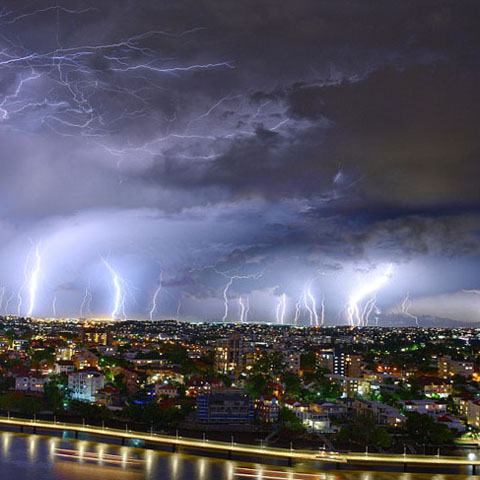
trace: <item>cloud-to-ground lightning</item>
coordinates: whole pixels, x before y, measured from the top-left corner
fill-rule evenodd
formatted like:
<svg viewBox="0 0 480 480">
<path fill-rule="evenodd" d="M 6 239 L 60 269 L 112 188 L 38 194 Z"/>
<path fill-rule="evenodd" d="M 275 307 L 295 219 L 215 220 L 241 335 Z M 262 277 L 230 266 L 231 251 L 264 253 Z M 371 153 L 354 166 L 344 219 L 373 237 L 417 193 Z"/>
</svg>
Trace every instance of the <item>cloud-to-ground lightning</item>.
<svg viewBox="0 0 480 480">
<path fill-rule="evenodd" d="M 28 308 L 25 315 L 29 317 L 33 314 L 35 307 L 41 263 L 40 244 L 38 243 L 31 247 L 27 255 L 23 268 L 24 280 L 17 294 L 18 302 L 17 311 L 17 315 L 21 317 L 22 308 L 24 301 L 23 295 L 26 289 L 28 293 Z"/>
<path fill-rule="evenodd" d="M 158 285 L 153 295 L 152 300 L 151 307 L 149 313 L 149 317 L 151 321 L 153 320 L 153 316 L 157 308 L 157 298 L 162 288 L 163 278 L 163 272 L 161 272 L 159 278 Z"/>
<path fill-rule="evenodd" d="M 316 300 L 311 290 L 311 286 L 312 282 L 311 281 L 308 285 L 306 293 L 311 303 L 311 310 L 313 314 L 314 325 L 319 327 L 319 318 L 317 310 Z"/>
<path fill-rule="evenodd" d="M 278 300 L 276 308 L 276 320 L 277 324 L 284 324 L 285 319 L 286 307 L 286 295 L 287 294 L 283 293 L 278 297 Z"/>
<path fill-rule="evenodd" d="M 239 319 L 241 323 L 244 323 L 245 321 L 245 317 L 246 307 L 241 296 L 238 298 L 239 308 Z"/>
<path fill-rule="evenodd" d="M 231 277 L 230 277 L 223 291 L 224 307 L 224 313 L 222 319 L 224 323 L 227 319 L 229 311 L 228 298 L 228 291 L 231 286 L 233 282 L 233 278 Z"/>
<path fill-rule="evenodd" d="M 93 315 L 90 309 L 90 304 L 93 297 L 88 286 L 85 290 L 81 305 L 80 306 L 80 310 L 79 314 L 80 318 L 86 317 L 85 316 L 85 312 L 86 310 L 88 316 L 89 316 Z"/>
<path fill-rule="evenodd" d="M 244 315 L 244 322 L 247 323 L 248 323 L 248 317 L 250 309 L 250 303 L 249 298 L 247 295 L 246 300 Z"/>
<path fill-rule="evenodd" d="M 10 303 L 13 299 L 15 296 L 15 291 L 12 291 L 12 292 L 8 298 L 7 296 L 7 300 L 6 300 L 4 309 L 5 315 L 8 315 L 9 310 L 8 309 Z"/>
<path fill-rule="evenodd" d="M 56 305 L 57 299 L 57 295 L 55 294 L 52 301 L 52 310 L 53 318 L 56 318 L 57 316 Z"/>
<path fill-rule="evenodd" d="M 113 308 L 111 314 L 111 319 L 116 319 L 121 316 L 126 319 L 125 307 L 126 297 L 126 287 L 125 280 L 119 275 L 108 261 L 103 257 L 101 257 L 104 264 L 107 269 L 111 275 L 112 283 L 114 290 Z"/>
<path fill-rule="evenodd" d="M 259 279 L 263 274 L 263 272 L 251 274 L 241 275 L 229 275 L 228 272 L 219 271 L 214 267 L 206 267 L 211 268 L 217 273 L 227 278 L 228 280 L 223 290 L 222 294 L 224 302 L 224 313 L 222 319 L 223 323 L 227 320 L 229 312 L 229 307 L 228 292 L 233 283 L 234 280 L 249 279 Z"/>
<path fill-rule="evenodd" d="M 296 325 L 297 325 L 300 318 L 301 312 L 301 300 L 298 300 L 295 304 L 295 311 L 293 323 Z"/>
<path fill-rule="evenodd" d="M 35 244 L 33 265 L 29 275 L 28 287 L 29 295 L 29 307 L 27 313 L 28 318 L 33 314 L 35 306 L 36 297 L 38 288 L 38 284 L 39 276 L 41 265 L 40 244 Z"/>
<path fill-rule="evenodd" d="M 391 263 L 382 275 L 376 277 L 373 281 L 365 283 L 365 284 L 350 296 L 347 308 L 347 318 L 351 326 L 364 326 L 368 323 L 369 317 L 376 305 L 376 292 L 386 284 L 390 278 L 392 273 L 393 266 Z M 360 305 L 360 302 L 369 295 L 373 295 L 368 300 L 364 306 Z"/>
<path fill-rule="evenodd" d="M 406 296 L 402 302 L 401 307 L 401 313 L 415 320 L 415 323 L 418 328 L 419 325 L 417 316 L 410 313 L 410 309 L 412 305 L 412 303 L 409 296 L 409 292 L 407 292 Z"/>
<path fill-rule="evenodd" d="M 312 291 L 312 285 L 316 278 L 316 277 L 307 282 L 303 294 L 301 298 L 296 304 L 296 308 L 295 312 L 294 323 L 295 323 L 299 320 L 301 313 L 300 309 L 303 302 L 304 309 L 308 312 L 309 320 L 309 324 L 312 326 L 320 326 L 324 325 L 325 319 L 325 299 L 323 296 L 320 304 L 321 308 L 320 316 L 317 309 L 317 301 Z"/>
</svg>

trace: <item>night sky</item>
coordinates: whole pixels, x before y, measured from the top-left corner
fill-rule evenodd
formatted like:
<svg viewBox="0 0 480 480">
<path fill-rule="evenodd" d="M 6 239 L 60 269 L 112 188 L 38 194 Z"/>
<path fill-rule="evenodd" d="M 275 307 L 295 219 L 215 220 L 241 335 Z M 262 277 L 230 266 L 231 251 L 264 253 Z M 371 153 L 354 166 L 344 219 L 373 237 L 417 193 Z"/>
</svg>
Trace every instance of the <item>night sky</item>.
<svg viewBox="0 0 480 480">
<path fill-rule="evenodd" d="M 451 320 L 451 324 L 480 322 L 480 282 L 480 3 L 476 1 L 184 0 L 20 1 L 3 1 L 0 22 L 0 313 L 40 316 L 107 316 L 135 318 L 248 321 L 312 324 L 388 324 Z"/>
</svg>

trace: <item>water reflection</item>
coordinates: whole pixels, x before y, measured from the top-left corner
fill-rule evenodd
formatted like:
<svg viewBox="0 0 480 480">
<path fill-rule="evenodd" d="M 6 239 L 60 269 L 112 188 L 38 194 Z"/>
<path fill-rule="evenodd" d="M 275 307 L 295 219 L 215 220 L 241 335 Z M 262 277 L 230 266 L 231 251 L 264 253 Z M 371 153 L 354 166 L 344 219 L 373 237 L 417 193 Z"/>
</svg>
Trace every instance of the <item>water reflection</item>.
<svg viewBox="0 0 480 480">
<path fill-rule="evenodd" d="M 38 437 L 35 435 L 30 435 L 28 438 L 28 457 L 31 463 L 35 462 L 37 458 L 37 451 Z"/>
<path fill-rule="evenodd" d="M 263 480 L 446 480 L 474 479 L 479 477 L 463 475 L 456 475 L 339 471 L 316 471 L 313 466 L 299 465 L 295 468 L 272 467 L 253 463 L 242 463 L 237 461 L 189 456 L 182 453 L 172 453 L 122 446 L 100 444 L 92 441 L 45 437 L 33 435 L 24 435 L 8 432 L 0 432 L 0 478 L 30 480 L 207 480 L 240 480 L 244 479 Z"/>
<path fill-rule="evenodd" d="M 8 432 L 4 432 L 3 434 L 2 432 L 2 455 L 8 460 L 10 448 L 12 436 L 12 434 Z"/>
</svg>

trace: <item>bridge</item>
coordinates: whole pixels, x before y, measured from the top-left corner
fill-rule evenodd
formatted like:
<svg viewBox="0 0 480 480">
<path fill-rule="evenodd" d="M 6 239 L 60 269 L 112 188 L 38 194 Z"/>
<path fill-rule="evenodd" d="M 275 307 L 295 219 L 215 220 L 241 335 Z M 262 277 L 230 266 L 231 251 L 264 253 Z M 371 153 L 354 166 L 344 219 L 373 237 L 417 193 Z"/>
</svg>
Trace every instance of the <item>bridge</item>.
<svg viewBox="0 0 480 480">
<path fill-rule="evenodd" d="M 433 470 L 444 468 L 471 468 L 471 473 L 475 474 L 477 468 L 480 464 L 480 458 L 473 454 L 465 456 L 390 454 L 343 452 L 320 450 L 314 451 L 310 450 L 290 449 L 240 444 L 233 442 L 223 442 L 197 439 L 143 432 L 102 427 L 52 421 L 22 419 L 9 417 L 0 417 L 0 427 L 18 428 L 20 432 L 31 433 L 62 432 L 67 431 L 72 432 L 76 439 L 80 434 L 101 436 L 119 439 L 123 445 L 128 440 L 139 440 L 149 444 L 164 446 L 173 452 L 182 447 L 189 450 L 211 452 L 231 458 L 237 456 L 257 457 L 264 459 L 273 458 L 286 459 L 290 467 L 296 461 L 304 461 L 334 464 L 336 468 L 340 469 L 342 465 L 362 465 L 362 468 L 388 466 L 401 466 L 405 472 L 408 466 L 426 467 Z"/>
</svg>

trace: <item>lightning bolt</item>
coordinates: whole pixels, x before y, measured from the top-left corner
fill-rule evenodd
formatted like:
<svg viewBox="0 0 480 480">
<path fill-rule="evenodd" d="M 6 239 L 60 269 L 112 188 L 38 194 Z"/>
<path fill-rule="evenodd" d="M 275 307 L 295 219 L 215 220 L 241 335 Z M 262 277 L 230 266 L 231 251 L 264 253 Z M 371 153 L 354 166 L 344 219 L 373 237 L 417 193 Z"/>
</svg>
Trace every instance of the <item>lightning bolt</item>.
<svg viewBox="0 0 480 480">
<path fill-rule="evenodd" d="M 283 294 L 279 296 L 278 301 L 276 308 L 276 320 L 277 324 L 284 324 L 286 308 L 286 295 L 284 292 Z"/>
<path fill-rule="evenodd" d="M 90 308 L 90 304 L 92 299 L 92 295 L 90 291 L 89 287 L 87 287 L 84 294 L 80 308 L 80 312 L 79 313 L 80 318 L 84 318 L 85 316 L 85 308 L 87 311 L 87 313 L 90 317 L 92 314 Z"/>
<path fill-rule="evenodd" d="M 410 313 L 410 309 L 412 305 L 412 303 L 409 297 L 409 292 L 407 292 L 406 296 L 402 302 L 401 307 L 401 313 L 415 320 L 415 323 L 417 327 L 419 326 L 418 321 L 418 317 Z"/>
<path fill-rule="evenodd" d="M 307 295 L 311 303 L 311 311 L 313 315 L 313 318 L 315 326 L 319 326 L 319 317 L 317 311 L 316 300 L 314 296 L 311 291 L 311 282 L 310 282 L 307 289 Z"/>
<path fill-rule="evenodd" d="M 56 307 L 57 296 L 55 294 L 52 301 L 52 308 L 53 318 L 57 318 Z"/>
<path fill-rule="evenodd" d="M 181 300 L 178 300 L 177 308 L 176 313 L 176 318 L 178 321 L 179 317 L 181 308 Z"/>
<path fill-rule="evenodd" d="M 26 288 L 28 291 L 28 308 L 26 314 L 27 318 L 32 316 L 35 307 L 36 295 L 38 287 L 38 279 L 41 265 L 40 244 L 34 245 L 32 241 L 32 246 L 29 251 L 26 258 L 23 269 L 24 279 L 23 283 L 17 293 L 18 302 L 17 311 L 17 315 L 21 316 L 22 307 L 24 302 L 23 294 Z"/>
<path fill-rule="evenodd" d="M 239 314 L 240 322 L 243 323 L 245 322 L 245 314 L 246 308 L 244 303 L 242 297 L 240 297 L 238 298 L 239 308 Z"/>
<path fill-rule="evenodd" d="M 29 276 L 29 281 L 28 285 L 29 289 L 29 306 L 27 314 L 28 318 L 32 316 L 35 306 L 36 297 L 38 286 L 38 279 L 40 271 L 41 265 L 40 244 L 36 244 L 34 251 L 34 264 Z"/>
<path fill-rule="evenodd" d="M 295 303 L 295 313 L 293 322 L 296 326 L 297 325 L 300 318 L 301 312 L 301 299 Z"/>
<path fill-rule="evenodd" d="M 244 322 L 247 323 L 248 323 L 248 317 L 250 309 L 249 297 L 247 295 L 246 299 L 246 303 L 244 315 Z"/>
<path fill-rule="evenodd" d="M 391 276 L 393 266 L 391 263 L 382 275 L 375 278 L 372 282 L 364 284 L 360 289 L 350 296 L 347 308 L 347 318 L 351 326 L 364 326 L 368 324 L 369 317 L 376 306 L 376 300 L 375 293 L 387 283 Z M 364 298 L 373 294 L 363 307 L 359 304 Z"/>
<path fill-rule="evenodd" d="M 326 297 L 322 296 L 321 307 L 320 325 L 321 326 L 323 326 L 325 323 L 325 298 Z"/>
<path fill-rule="evenodd" d="M 103 257 L 101 257 L 104 264 L 107 269 L 111 275 L 112 279 L 112 284 L 114 288 L 115 296 L 114 294 L 113 308 L 111 314 L 111 318 L 115 319 L 120 317 L 120 314 L 126 320 L 125 306 L 126 288 L 126 283 L 124 279 L 118 275 L 118 274 L 108 261 Z"/>
<path fill-rule="evenodd" d="M 161 272 L 159 278 L 159 284 L 154 293 L 152 300 L 151 308 L 149 312 L 149 317 L 151 321 L 153 320 L 153 316 L 157 308 L 157 298 L 162 288 L 163 276 L 163 272 Z"/>
<path fill-rule="evenodd" d="M 228 279 L 228 280 L 225 286 L 222 294 L 224 302 L 224 313 L 222 318 L 222 322 L 226 322 L 229 313 L 229 309 L 228 292 L 233 283 L 234 280 L 249 279 L 260 279 L 264 272 L 245 275 L 229 275 L 228 272 L 223 272 L 218 270 L 214 267 L 205 267 L 208 268 L 212 268 L 216 273 L 221 275 Z"/>
<path fill-rule="evenodd" d="M 13 291 L 9 297 L 7 299 L 5 303 L 5 310 L 4 308 L 5 315 L 8 315 L 8 308 L 10 303 L 13 299 L 15 295 L 15 291 Z"/>
<path fill-rule="evenodd" d="M 231 286 L 233 283 L 233 278 L 229 278 L 229 279 L 223 291 L 224 307 L 224 314 L 221 321 L 225 322 L 227 319 L 229 310 L 228 297 L 228 291 Z"/>
<path fill-rule="evenodd" d="M 299 301 L 296 304 L 294 323 L 298 322 L 301 313 L 300 310 L 302 302 L 304 307 L 307 311 L 309 316 L 309 322 L 310 326 L 323 326 L 325 321 L 325 299 L 322 295 L 320 316 L 318 313 L 317 302 L 315 297 L 312 291 L 312 284 L 318 278 L 316 277 L 308 281 L 304 289 L 303 295 Z"/>
<path fill-rule="evenodd" d="M 0 308 L 2 308 L 3 304 L 3 300 L 5 293 L 5 286 L 2 286 L 0 295 Z"/>
</svg>

